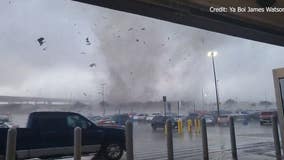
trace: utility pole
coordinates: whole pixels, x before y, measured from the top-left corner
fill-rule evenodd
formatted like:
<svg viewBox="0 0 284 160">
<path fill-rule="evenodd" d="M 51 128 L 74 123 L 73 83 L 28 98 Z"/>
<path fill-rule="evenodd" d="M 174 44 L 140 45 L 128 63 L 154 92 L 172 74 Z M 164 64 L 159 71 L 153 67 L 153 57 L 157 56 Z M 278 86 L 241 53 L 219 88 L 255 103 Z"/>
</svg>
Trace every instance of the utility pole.
<svg viewBox="0 0 284 160">
<path fill-rule="evenodd" d="M 168 115 L 166 113 L 167 108 L 166 110 L 167 105 L 167 101 L 166 96 L 163 96 L 164 108 L 164 116 Z"/>
</svg>

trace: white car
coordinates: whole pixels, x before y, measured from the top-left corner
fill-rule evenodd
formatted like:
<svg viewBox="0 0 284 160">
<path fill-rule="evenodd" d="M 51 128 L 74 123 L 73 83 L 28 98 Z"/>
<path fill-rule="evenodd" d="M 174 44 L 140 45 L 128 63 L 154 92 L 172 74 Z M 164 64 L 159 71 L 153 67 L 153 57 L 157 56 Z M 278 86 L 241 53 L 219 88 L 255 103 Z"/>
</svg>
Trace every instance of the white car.
<svg viewBox="0 0 284 160">
<path fill-rule="evenodd" d="M 133 118 L 133 120 L 142 121 L 142 120 L 146 120 L 146 117 L 149 115 L 147 114 L 137 114 L 139 115 L 135 115 Z"/>
<path fill-rule="evenodd" d="M 146 121 L 152 121 L 152 120 L 155 116 L 159 116 L 163 114 L 160 113 L 154 113 L 150 115 L 149 114 L 146 118 Z"/>
</svg>

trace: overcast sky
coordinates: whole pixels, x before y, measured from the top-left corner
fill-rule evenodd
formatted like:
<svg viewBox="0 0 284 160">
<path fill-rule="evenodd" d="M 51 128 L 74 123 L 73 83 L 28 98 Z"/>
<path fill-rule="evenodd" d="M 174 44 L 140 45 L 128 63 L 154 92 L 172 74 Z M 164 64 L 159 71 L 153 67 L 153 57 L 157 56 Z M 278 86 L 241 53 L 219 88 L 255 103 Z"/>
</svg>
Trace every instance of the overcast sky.
<svg viewBox="0 0 284 160">
<path fill-rule="evenodd" d="M 211 59 L 207 55 L 207 51 L 214 50 L 220 52 L 215 59 L 218 83 L 221 101 L 232 98 L 243 101 L 257 101 L 265 99 L 274 101 L 274 94 L 272 76 L 272 68 L 284 67 L 284 48 L 229 36 L 135 15 L 92 6 L 66 0 L 0 0 L 0 7 L 0 95 L 27 96 L 38 96 L 68 98 L 82 98 L 98 100 L 102 98 L 98 93 L 101 89 L 101 84 L 105 83 L 105 96 L 108 101 L 116 102 L 161 100 L 162 95 L 166 95 L 171 100 L 191 100 L 200 101 L 203 89 L 206 101 L 210 102 L 214 100 L 214 85 Z M 44 44 L 40 45 L 38 41 L 42 36 Z"/>
</svg>

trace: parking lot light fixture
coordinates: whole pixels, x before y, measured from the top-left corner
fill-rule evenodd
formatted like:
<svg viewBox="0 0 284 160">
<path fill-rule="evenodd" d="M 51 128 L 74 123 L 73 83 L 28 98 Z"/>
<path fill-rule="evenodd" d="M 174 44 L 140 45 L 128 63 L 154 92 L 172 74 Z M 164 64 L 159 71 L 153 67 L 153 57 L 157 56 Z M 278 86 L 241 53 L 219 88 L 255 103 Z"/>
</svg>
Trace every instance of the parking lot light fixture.
<svg viewBox="0 0 284 160">
<path fill-rule="evenodd" d="M 216 74 L 215 65 L 214 56 L 215 58 L 218 54 L 218 52 L 216 51 L 209 51 L 207 55 L 212 58 L 212 63 L 214 78 L 215 88 L 216 96 L 217 112 L 217 114 L 218 118 L 220 114 L 219 111 L 219 99 L 218 92 L 217 81 Z"/>
</svg>

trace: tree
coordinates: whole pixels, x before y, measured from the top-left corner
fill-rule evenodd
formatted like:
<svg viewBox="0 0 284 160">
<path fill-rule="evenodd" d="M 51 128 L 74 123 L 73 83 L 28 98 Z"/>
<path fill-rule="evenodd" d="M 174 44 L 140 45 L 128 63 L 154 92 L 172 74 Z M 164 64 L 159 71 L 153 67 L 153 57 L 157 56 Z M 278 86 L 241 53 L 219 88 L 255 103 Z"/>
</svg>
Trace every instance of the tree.
<svg viewBox="0 0 284 160">
<path fill-rule="evenodd" d="M 260 101 L 259 104 L 263 106 L 269 106 L 273 104 L 272 102 L 268 101 Z"/>
<path fill-rule="evenodd" d="M 238 102 L 232 99 L 229 99 L 225 101 L 224 104 L 227 105 L 232 105 L 237 103 Z"/>
</svg>

